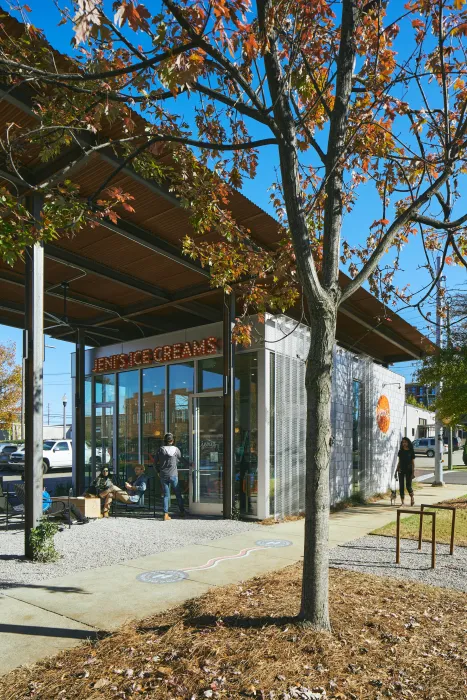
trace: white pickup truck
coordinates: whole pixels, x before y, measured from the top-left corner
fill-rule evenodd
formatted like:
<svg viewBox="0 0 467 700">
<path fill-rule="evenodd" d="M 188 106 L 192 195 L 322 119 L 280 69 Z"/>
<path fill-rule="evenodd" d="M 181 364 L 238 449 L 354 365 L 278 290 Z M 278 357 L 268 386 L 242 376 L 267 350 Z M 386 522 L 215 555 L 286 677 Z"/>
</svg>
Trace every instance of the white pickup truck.
<svg viewBox="0 0 467 700">
<path fill-rule="evenodd" d="M 45 473 L 50 469 L 58 467 L 72 467 L 72 440 L 45 440 L 43 444 L 43 472 Z M 15 452 L 10 455 L 9 466 L 16 469 L 23 470 L 24 466 L 25 453 L 24 448 Z"/>
<path fill-rule="evenodd" d="M 72 440 L 61 439 L 63 440 L 45 440 L 43 444 L 43 472 L 45 473 L 54 468 L 65 467 L 72 467 Z M 25 453 L 24 446 L 15 452 L 11 453 L 8 465 L 11 469 L 24 470 Z M 88 464 L 91 459 L 91 447 L 85 443 L 85 460 Z M 97 447 L 96 452 L 96 464 L 99 468 L 101 464 L 102 449 Z M 108 457 L 108 453 L 106 449 L 106 457 Z"/>
</svg>

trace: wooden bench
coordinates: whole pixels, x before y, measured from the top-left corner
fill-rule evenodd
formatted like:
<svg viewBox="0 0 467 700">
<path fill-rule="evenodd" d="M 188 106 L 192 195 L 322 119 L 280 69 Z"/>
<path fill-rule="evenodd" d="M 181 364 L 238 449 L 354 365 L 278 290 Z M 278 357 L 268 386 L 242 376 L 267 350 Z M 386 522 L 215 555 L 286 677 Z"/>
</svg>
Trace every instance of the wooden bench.
<svg viewBox="0 0 467 700">
<path fill-rule="evenodd" d="M 83 516 L 92 519 L 100 518 L 101 512 L 101 502 L 99 498 L 71 497 L 68 500 L 68 496 L 62 496 L 58 497 L 52 497 L 53 502 L 59 501 L 64 502 L 66 506 L 69 500 L 70 504 L 79 510 Z"/>
</svg>

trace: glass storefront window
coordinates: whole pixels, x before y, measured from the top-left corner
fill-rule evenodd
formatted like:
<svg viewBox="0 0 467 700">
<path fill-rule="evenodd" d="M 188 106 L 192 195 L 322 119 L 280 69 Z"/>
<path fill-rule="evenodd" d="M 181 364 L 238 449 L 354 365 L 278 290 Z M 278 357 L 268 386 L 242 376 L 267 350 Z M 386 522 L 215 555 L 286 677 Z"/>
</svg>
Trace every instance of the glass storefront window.
<svg viewBox="0 0 467 700">
<path fill-rule="evenodd" d="M 109 403 L 115 401 L 115 374 L 109 374 L 105 375 L 97 375 L 95 378 L 95 403 Z"/>
<path fill-rule="evenodd" d="M 113 445 L 114 443 L 114 405 L 103 406 L 96 406 L 95 411 L 95 453 L 94 457 L 96 470 L 96 474 L 99 473 L 103 466 L 107 465 L 113 474 L 116 467 L 114 457 Z"/>
<path fill-rule="evenodd" d="M 92 430 L 95 430 L 95 463 L 97 470 L 104 464 L 112 465 L 120 484 L 123 479 L 133 476 L 133 466 L 141 460 L 147 466 L 151 466 L 154 454 L 162 443 L 166 431 L 172 432 L 183 457 L 190 461 L 190 407 L 189 398 L 194 392 L 207 393 L 223 392 L 223 357 L 208 357 L 202 359 L 103 375 L 94 375 L 86 379 L 86 483 L 92 479 L 92 460 L 87 461 L 93 442 Z M 239 353 L 235 359 L 235 464 L 234 485 L 236 504 L 243 515 L 256 515 L 258 477 L 257 352 Z M 208 396 L 194 400 L 193 406 L 199 406 L 199 469 L 210 474 L 199 481 L 199 500 L 216 504 L 222 500 L 223 434 L 222 397 Z M 189 491 L 189 468 L 183 463 L 179 469 L 180 484 L 186 499 Z M 271 509 L 274 501 L 274 455 L 272 447 L 270 458 L 271 494 Z M 271 446 L 274 442 L 273 431 L 274 409 L 271 405 Z M 271 381 L 271 403 L 274 399 L 272 374 Z M 271 355 L 271 367 L 274 360 Z"/>
<path fill-rule="evenodd" d="M 92 377 L 86 377 L 85 380 L 85 463 L 84 484 L 86 488 L 89 486 L 93 479 L 92 478 Z"/>
<path fill-rule="evenodd" d="M 189 458 L 189 395 L 194 392 L 194 362 L 169 365 L 169 414 L 168 429 L 174 436 L 175 443 L 185 458 Z"/>
<path fill-rule="evenodd" d="M 198 393 L 213 391 L 223 391 L 223 357 L 216 357 L 198 361 Z"/>
<path fill-rule="evenodd" d="M 133 466 L 139 462 L 139 378 L 140 374 L 138 370 L 126 372 L 118 374 L 118 437 L 117 441 L 118 461 L 118 476 L 125 479 L 133 474 Z"/>
<path fill-rule="evenodd" d="M 169 397 L 168 418 L 168 430 L 173 433 L 176 446 L 180 449 L 182 456 L 189 460 L 189 395 L 194 392 L 194 362 L 187 362 L 168 366 Z M 188 496 L 189 486 L 189 471 L 188 467 L 181 466 L 178 471 L 180 485 L 185 502 Z"/>
<path fill-rule="evenodd" d="M 196 399 L 195 420 L 195 451 L 197 459 L 198 469 L 196 477 L 196 487 L 195 500 L 204 503 L 222 503 L 223 485 L 222 481 L 223 467 L 223 396 L 203 396 Z"/>
<path fill-rule="evenodd" d="M 252 515 L 257 515 L 258 471 L 258 437 L 257 414 L 257 389 L 258 383 L 257 360 L 257 353 L 238 354 L 235 359 L 235 496 L 241 514 Z"/>
<path fill-rule="evenodd" d="M 166 370 L 165 366 L 161 366 L 143 370 L 142 387 L 142 460 L 145 465 L 153 465 L 153 456 L 157 450 L 163 443 L 163 439 L 165 432 L 165 411 L 166 389 Z"/>
</svg>

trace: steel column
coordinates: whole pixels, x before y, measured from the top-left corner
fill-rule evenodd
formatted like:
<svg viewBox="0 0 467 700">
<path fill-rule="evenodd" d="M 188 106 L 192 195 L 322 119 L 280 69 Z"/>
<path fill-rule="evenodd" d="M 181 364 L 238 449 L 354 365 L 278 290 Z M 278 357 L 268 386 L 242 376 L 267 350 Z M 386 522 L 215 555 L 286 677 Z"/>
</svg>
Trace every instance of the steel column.
<svg viewBox="0 0 467 700">
<path fill-rule="evenodd" d="M 76 332 L 75 359 L 75 386 L 74 409 L 74 419 L 72 439 L 73 439 L 73 472 L 75 493 L 79 496 L 83 491 L 85 486 L 84 482 L 85 468 L 85 330 L 80 328 Z"/>
<path fill-rule="evenodd" d="M 233 485 L 235 418 L 235 346 L 232 339 L 232 332 L 235 321 L 235 296 L 233 290 L 230 295 L 224 294 L 223 321 L 223 373 L 224 377 L 223 392 L 223 509 L 223 519 L 231 519 L 233 508 Z"/>
<path fill-rule="evenodd" d="M 25 317 L 26 323 L 24 348 L 25 382 L 25 525 L 25 553 L 27 558 L 32 558 L 33 553 L 30 543 L 30 531 L 37 526 L 42 514 L 43 468 L 43 377 L 44 343 L 43 326 L 44 302 L 44 250 L 41 242 L 27 248 L 25 253 L 26 271 L 25 300 Z M 32 196 L 29 201 L 30 211 L 39 224 L 42 202 L 40 197 Z"/>
</svg>

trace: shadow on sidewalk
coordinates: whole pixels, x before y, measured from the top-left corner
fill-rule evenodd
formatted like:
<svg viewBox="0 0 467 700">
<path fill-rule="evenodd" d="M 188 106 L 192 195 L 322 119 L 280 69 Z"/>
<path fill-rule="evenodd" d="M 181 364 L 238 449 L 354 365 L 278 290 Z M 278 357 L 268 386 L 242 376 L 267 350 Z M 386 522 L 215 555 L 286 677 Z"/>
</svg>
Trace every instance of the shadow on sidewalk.
<svg viewBox="0 0 467 700">
<path fill-rule="evenodd" d="M 22 625 L 0 624 L 0 634 L 5 633 L 33 636 L 52 637 L 58 637 L 82 640 L 93 639 L 102 639 L 107 634 L 98 631 L 90 630 L 71 629 L 54 627 L 41 627 L 30 625 Z"/>
<path fill-rule="evenodd" d="M 46 590 L 52 593 L 70 593 L 86 595 L 93 595 L 81 588 L 70 586 L 57 586 L 34 584 L 30 584 L 22 582 L 3 582 L 0 588 L 0 594 L 4 591 L 16 588 L 41 589 Z"/>
</svg>

